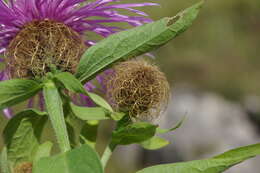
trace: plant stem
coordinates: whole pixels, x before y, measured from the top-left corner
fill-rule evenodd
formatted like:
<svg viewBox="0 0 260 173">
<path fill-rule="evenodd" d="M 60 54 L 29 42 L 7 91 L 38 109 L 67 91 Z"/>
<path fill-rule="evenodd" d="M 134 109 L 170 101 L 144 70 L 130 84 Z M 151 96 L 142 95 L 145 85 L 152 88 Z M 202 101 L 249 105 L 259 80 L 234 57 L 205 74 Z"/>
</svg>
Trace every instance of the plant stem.
<svg viewBox="0 0 260 173">
<path fill-rule="evenodd" d="M 57 140 L 59 144 L 60 150 L 63 152 L 69 151 L 71 149 L 65 120 L 63 111 L 62 102 L 59 92 L 55 85 L 52 81 L 47 81 L 49 82 L 46 82 L 44 87 L 43 90 L 44 98 L 47 110 L 48 113 L 52 124 L 53 129 L 54 129 Z"/>
<path fill-rule="evenodd" d="M 110 143 L 106 148 L 102 156 L 101 161 L 103 168 L 104 169 L 105 169 L 106 165 L 110 158 L 113 152 L 117 145 L 113 143 Z"/>
</svg>

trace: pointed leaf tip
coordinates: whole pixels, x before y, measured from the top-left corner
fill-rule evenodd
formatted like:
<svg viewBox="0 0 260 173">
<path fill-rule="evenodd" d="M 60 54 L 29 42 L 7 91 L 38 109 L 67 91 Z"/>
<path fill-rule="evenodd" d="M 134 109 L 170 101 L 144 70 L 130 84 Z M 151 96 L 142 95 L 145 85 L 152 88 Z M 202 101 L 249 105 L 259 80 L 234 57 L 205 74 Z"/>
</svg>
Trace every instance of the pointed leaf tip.
<svg viewBox="0 0 260 173">
<path fill-rule="evenodd" d="M 203 5 L 204 1 L 200 1 L 200 2 L 185 10 L 179 13 L 176 17 L 170 18 L 163 18 L 160 20 L 147 24 L 127 30 L 114 34 L 104 39 L 87 50 L 82 57 L 78 66 L 75 76 L 82 82 L 88 81 L 92 79 L 99 73 L 110 67 L 113 63 L 131 58 L 133 58 L 154 50 L 164 45 L 188 29 L 196 18 L 202 5 Z"/>
</svg>

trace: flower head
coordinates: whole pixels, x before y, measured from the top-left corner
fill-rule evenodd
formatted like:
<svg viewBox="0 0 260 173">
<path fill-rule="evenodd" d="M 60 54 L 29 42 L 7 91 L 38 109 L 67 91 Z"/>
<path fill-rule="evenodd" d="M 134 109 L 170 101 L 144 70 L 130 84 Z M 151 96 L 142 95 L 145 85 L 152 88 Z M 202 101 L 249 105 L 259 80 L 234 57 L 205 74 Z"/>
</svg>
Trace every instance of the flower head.
<svg viewBox="0 0 260 173">
<path fill-rule="evenodd" d="M 144 12 L 134 9 L 136 7 L 149 6 L 158 5 L 155 3 L 119 3 L 121 0 L 94 0 L 90 1 L 86 0 L 9 0 L 8 2 L 0 0 L 0 54 L 5 55 L 5 63 L 7 63 L 7 68 L 1 74 L 1 79 L 4 80 L 11 78 L 28 78 L 37 76 L 41 76 L 48 72 L 53 65 L 60 70 L 65 71 L 74 72 L 79 59 L 87 47 L 93 45 L 96 41 L 90 40 L 88 36 L 90 32 L 94 33 L 101 36 L 106 37 L 123 29 L 112 24 L 125 22 L 132 26 L 138 26 L 151 21 Z M 134 15 L 130 16 L 122 14 L 117 9 L 131 11 Z M 88 82 L 84 87 L 88 90 L 92 90 L 96 87 Z M 89 99 L 81 95 L 79 99 L 88 105 Z M 28 105 L 33 105 L 31 100 Z M 43 107 L 42 103 L 37 104 Z M 10 109 L 5 111 L 10 113 Z M 101 77 L 98 78 L 99 82 Z M 111 23 L 108 25 L 105 23 Z"/>
<path fill-rule="evenodd" d="M 108 76 L 107 83 L 107 96 L 110 101 L 115 108 L 119 110 L 124 112 L 128 112 L 130 117 L 133 119 L 146 120 L 152 120 L 156 118 L 160 115 L 167 105 L 169 97 L 169 85 L 165 76 L 158 68 L 157 66 L 149 64 L 149 63 L 143 60 L 131 60 L 129 61 L 123 62 L 117 65 L 113 69 L 114 71 L 112 75 Z"/>
<path fill-rule="evenodd" d="M 44 20 L 42 21 L 34 21 L 27 24 L 23 26 L 23 28 L 10 43 L 6 51 L 7 63 L 8 71 L 10 77 L 15 78 L 29 78 L 40 77 L 45 76 L 45 74 L 51 71 L 51 68 L 56 68 L 62 71 L 65 71 L 73 73 L 75 72 L 77 65 L 86 47 L 84 43 L 81 39 L 78 33 L 73 30 L 65 25 L 65 24 L 50 20 Z"/>
</svg>

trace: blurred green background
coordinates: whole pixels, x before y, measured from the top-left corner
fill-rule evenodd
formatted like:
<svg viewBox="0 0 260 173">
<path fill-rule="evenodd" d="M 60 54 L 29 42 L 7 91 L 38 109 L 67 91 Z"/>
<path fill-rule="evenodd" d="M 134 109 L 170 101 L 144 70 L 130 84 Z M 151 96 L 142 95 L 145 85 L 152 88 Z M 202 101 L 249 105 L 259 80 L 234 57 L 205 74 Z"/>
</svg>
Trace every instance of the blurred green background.
<svg viewBox="0 0 260 173">
<path fill-rule="evenodd" d="M 217 92 L 229 99 L 233 99 L 238 100 L 243 99 L 244 96 L 249 94 L 260 95 L 260 84 L 259 80 L 260 72 L 260 65 L 259 50 L 260 39 L 259 35 L 260 29 L 260 1 L 256 0 L 207 0 L 205 5 L 200 15 L 191 28 L 185 33 L 180 36 L 169 44 L 160 49 L 156 52 L 157 60 L 161 67 L 166 73 L 172 84 L 182 82 L 190 83 L 202 89 Z M 162 16 L 173 16 L 178 11 L 198 1 L 190 0 L 161 0 L 161 8 L 153 9 L 152 13 L 154 18 L 156 19 Z"/>
<path fill-rule="evenodd" d="M 211 91 L 219 94 L 230 100 L 239 102 L 243 100 L 246 95 L 255 95 L 260 96 L 260 84 L 259 80 L 260 74 L 260 59 L 258 54 L 260 51 L 259 47 L 260 43 L 260 0 L 207 0 L 203 9 L 198 18 L 189 30 L 154 53 L 156 57 L 156 61 L 160 66 L 162 70 L 166 73 L 169 80 L 172 85 L 179 83 L 186 83 L 197 87 L 202 90 Z M 143 9 L 151 15 L 154 20 L 168 16 L 173 16 L 179 11 L 199 1 L 196 0 L 155 0 L 152 2 L 158 2 L 162 5 L 159 7 L 147 7 Z M 128 172 L 114 165 L 110 167 L 110 173 L 115 173 Z M 2 131 L 6 121 L 1 115 L 0 120 L 0 131 Z M 129 3 L 142 2 L 145 0 L 128 0 Z M 2 139 L 0 142 L 0 149 L 2 146 Z"/>
</svg>

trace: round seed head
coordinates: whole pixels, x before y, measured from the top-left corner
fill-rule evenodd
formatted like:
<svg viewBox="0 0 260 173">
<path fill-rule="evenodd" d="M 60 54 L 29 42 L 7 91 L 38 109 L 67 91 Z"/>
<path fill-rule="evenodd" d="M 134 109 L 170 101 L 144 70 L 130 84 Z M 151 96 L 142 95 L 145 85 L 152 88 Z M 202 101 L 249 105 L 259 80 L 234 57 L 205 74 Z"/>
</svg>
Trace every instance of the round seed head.
<svg viewBox="0 0 260 173">
<path fill-rule="evenodd" d="M 169 85 L 165 76 L 159 69 L 157 66 L 149 64 L 149 63 L 143 60 L 131 60 L 129 61 L 123 62 L 117 65 L 112 69 L 114 70 L 113 74 L 107 77 L 107 96 L 111 104 L 119 111 L 128 112 L 130 117 L 133 119 L 150 121 L 157 118 L 165 109 L 168 103 L 169 97 Z"/>
<path fill-rule="evenodd" d="M 69 27 L 62 23 L 57 22 L 49 20 L 45 20 L 41 21 L 34 21 L 24 25 L 20 32 L 16 36 L 10 43 L 7 49 L 6 54 L 7 65 L 10 73 L 10 77 L 15 78 L 32 78 L 37 76 L 42 77 L 54 67 L 59 70 L 74 73 L 81 56 L 86 48 L 84 43 L 80 38 L 77 32 L 74 31 Z"/>
</svg>

